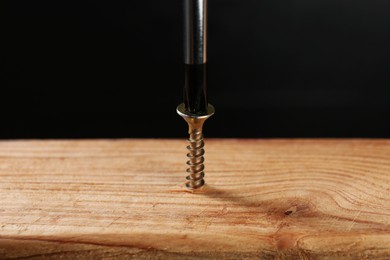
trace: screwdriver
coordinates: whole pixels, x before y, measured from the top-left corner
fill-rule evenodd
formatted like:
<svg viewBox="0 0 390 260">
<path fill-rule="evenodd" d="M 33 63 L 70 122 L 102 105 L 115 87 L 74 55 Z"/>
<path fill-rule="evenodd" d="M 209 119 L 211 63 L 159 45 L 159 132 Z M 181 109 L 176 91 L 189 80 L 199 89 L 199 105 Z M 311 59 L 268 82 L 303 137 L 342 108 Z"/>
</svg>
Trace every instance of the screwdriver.
<svg viewBox="0 0 390 260">
<path fill-rule="evenodd" d="M 187 168 L 186 187 L 191 190 L 195 190 L 201 187 L 205 184 L 204 177 L 204 154 L 203 125 L 206 119 L 214 114 L 214 107 L 208 103 L 207 96 L 207 0 L 184 0 L 184 55 L 185 77 L 183 96 L 184 102 L 177 107 L 177 113 L 188 123 L 189 133 L 187 151 Z"/>
</svg>

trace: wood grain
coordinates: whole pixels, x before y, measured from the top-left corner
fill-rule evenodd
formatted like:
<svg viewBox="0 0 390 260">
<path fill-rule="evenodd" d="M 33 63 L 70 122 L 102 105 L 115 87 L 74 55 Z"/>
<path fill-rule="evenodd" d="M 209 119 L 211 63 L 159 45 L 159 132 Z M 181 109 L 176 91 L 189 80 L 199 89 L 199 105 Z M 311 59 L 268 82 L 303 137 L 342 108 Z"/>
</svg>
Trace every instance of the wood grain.
<svg viewBox="0 0 390 260">
<path fill-rule="evenodd" d="M 191 193 L 184 190 L 185 164 L 185 140 L 142 140 L 29 141 L 0 141 L 0 259 L 24 258 L 41 259 L 62 257 L 66 259 L 154 258 L 185 259 L 211 258 L 218 259 L 258 258 L 263 259 L 361 259 L 365 258 L 390 259 L 390 140 L 206 140 L 206 187 L 199 192 Z"/>
</svg>

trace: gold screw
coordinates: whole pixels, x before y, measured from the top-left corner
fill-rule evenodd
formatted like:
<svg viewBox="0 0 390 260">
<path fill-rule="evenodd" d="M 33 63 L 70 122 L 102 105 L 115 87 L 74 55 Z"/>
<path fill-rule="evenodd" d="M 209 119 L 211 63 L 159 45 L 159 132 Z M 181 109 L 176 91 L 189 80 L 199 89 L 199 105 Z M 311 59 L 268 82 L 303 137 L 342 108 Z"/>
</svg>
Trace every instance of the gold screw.
<svg viewBox="0 0 390 260">
<path fill-rule="evenodd" d="M 188 150 L 187 156 L 188 160 L 187 163 L 188 169 L 187 167 L 186 188 L 193 190 L 199 188 L 203 186 L 205 182 L 204 181 L 204 144 L 202 128 L 204 123 L 208 118 L 214 114 L 215 110 L 212 105 L 208 104 L 207 113 L 199 115 L 190 113 L 186 110 L 184 102 L 177 107 L 177 112 L 188 124 L 189 130 L 189 134 L 187 150 Z"/>
</svg>

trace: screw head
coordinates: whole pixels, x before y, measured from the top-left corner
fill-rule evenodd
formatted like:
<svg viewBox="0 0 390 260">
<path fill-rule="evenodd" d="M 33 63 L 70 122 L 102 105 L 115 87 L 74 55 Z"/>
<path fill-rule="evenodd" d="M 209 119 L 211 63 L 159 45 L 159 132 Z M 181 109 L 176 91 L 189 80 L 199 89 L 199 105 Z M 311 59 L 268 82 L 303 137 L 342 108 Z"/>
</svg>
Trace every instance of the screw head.
<svg viewBox="0 0 390 260">
<path fill-rule="evenodd" d="M 183 103 L 178 106 L 176 110 L 179 115 L 187 122 L 189 126 L 190 132 L 196 129 L 201 130 L 205 121 L 214 114 L 215 110 L 213 106 L 210 104 L 208 104 L 207 113 L 205 114 L 201 114 L 201 115 L 189 113 L 186 109 L 184 103 Z"/>
</svg>

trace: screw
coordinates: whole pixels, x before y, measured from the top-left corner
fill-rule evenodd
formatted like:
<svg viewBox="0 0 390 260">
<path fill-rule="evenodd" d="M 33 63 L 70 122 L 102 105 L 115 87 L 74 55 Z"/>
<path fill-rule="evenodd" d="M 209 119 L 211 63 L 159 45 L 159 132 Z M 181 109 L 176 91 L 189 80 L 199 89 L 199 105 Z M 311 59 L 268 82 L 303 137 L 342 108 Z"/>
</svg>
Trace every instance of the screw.
<svg viewBox="0 0 390 260">
<path fill-rule="evenodd" d="M 187 140 L 188 144 L 187 149 L 188 151 L 187 156 L 188 160 L 187 163 L 188 169 L 187 167 L 186 188 L 193 190 L 199 188 L 203 186 L 205 182 L 204 181 L 204 143 L 202 130 L 204 122 L 211 116 L 214 114 L 215 108 L 210 104 L 208 104 L 207 113 L 199 115 L 190 113 L 186 110 L 184 102 L 177 107 L 177 113 L 188 123 L 189 131 L 189 137 Z"/>
</svg>

